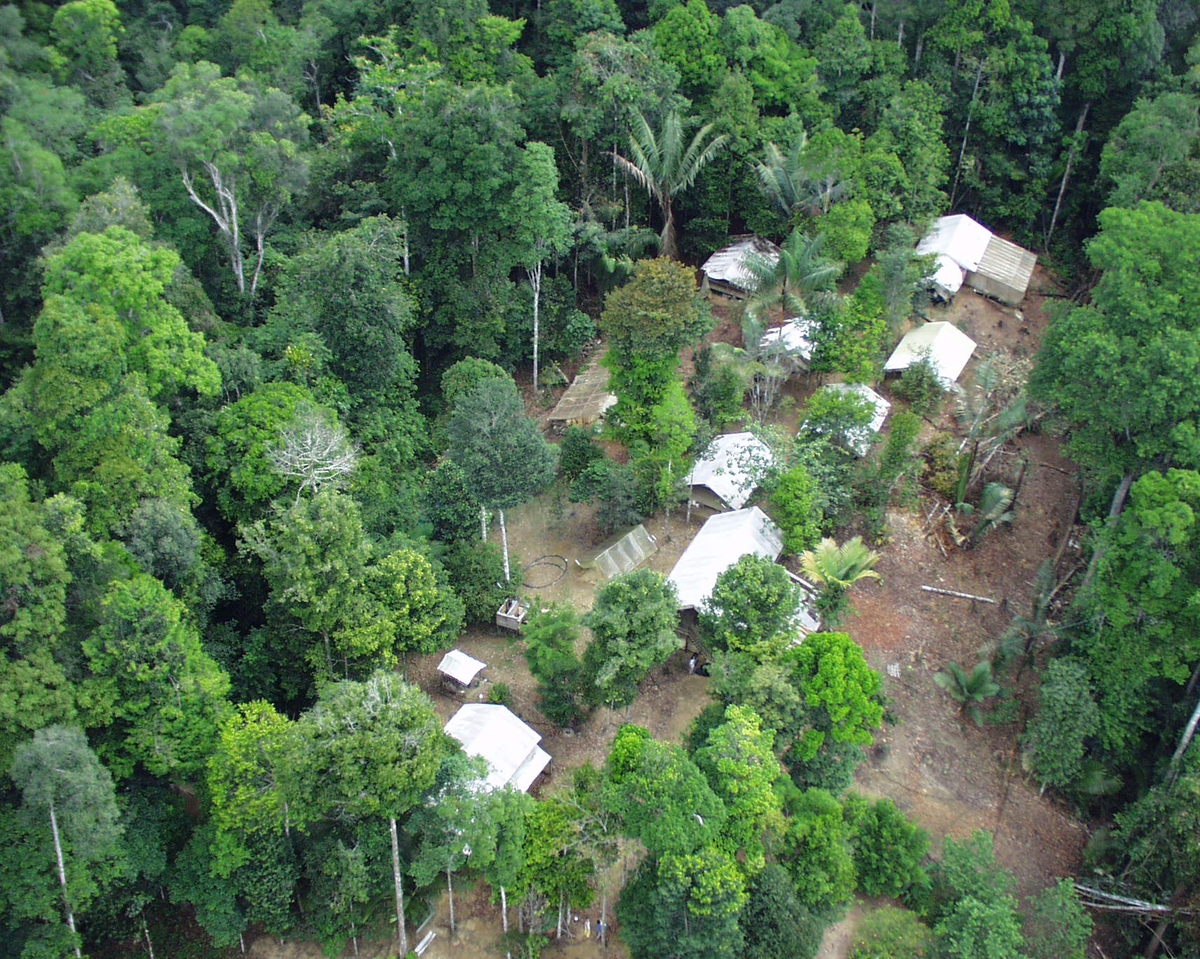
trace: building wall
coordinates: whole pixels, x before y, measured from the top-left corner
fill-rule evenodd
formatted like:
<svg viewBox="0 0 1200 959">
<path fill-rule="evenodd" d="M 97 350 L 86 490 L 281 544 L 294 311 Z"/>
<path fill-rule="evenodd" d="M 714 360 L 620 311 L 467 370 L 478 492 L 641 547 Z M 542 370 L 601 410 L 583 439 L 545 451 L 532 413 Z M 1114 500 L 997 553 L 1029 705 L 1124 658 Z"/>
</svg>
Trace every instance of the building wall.
<svg viewBox="0 0 1200 959">
<path fill-rule="evenodd" d="M 690 499 L 702 508 L 706 508 L 716 512 L 727 512 L 729 508 L 712 490 L 704 486 L 695 485 L 690 488 Z"/>
<path fill-rule="evenodd" d="M 997 278 L 977 273 L 966 273 L 966 284 L 982 294 L 993 297 L 1013 307 L 1019 306 L 1024 297 L 1024 291 L 1014 287 Z"/>
</svg>

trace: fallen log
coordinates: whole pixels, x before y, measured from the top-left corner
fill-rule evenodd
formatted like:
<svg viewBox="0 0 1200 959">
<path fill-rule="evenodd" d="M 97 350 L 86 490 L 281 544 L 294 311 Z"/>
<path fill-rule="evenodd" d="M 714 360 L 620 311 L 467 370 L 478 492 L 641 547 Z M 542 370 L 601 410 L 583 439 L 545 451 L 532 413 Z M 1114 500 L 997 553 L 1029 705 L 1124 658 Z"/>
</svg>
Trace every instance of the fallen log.
<svg viewBox="0 0 1200 959">
<path fill-rule="evenodd" d="M 926 585 L 922 585 L 921 589 L 928 592 L 964 599 L 983 602 L 995 605 L 999 602 L 994 599 L 982 596 L 951 590 Z"/>
</svg>

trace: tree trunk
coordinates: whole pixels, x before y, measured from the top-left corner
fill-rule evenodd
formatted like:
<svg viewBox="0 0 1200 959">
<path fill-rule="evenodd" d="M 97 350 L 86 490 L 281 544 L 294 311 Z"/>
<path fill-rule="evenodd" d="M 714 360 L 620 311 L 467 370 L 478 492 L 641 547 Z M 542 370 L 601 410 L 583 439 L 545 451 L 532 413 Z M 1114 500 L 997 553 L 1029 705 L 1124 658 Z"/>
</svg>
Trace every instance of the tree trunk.
<svg viewBox="0 0 1200 959">
<path fill-rule="evenodd" d="M 660 235 L 660 256 L 670 259 L 677 259 L 676 239 L 672 204 L 669 198 L 662 201 L 661 207 L 664 217 L 664 225 Z"/>
<path fill-rule="evenodd" d="M 903 47 L 903 40 L 905 25 L 905 21 L 900 21 L 898 28 L 897 45 L 902 51 Z"/>
<path fill-rule="evenodd" d="M 143 927 L 143 932 L 147 946 L 149 959 L 155 959 L 154 949 L 147 922 L 143 913 L 142 919 Z"/>
<path fill-rule="evenodd" d="M 481 505 L 480 510 L 481 536 L 481 540 L 486 543 L 487 539 L 487 509 Z"/>
<path fill-rule="evenodd" d="M 508 946 L 508 936 L 509 930 L 507 904 L 506 887 L 502 884 L 500 888 L 502 911 L 502 925 L 506 946 L 506 959 L 512 959 L 510 948 Z"/>
<path fill-rule="evenodd" d="M 669 459 L 666 469 L 665 479 L 664 512 L 664 537 L 667 542 L 671 542 L 670 524 L 671 502 L 672 495 L 675 489 L 673 478 L 672 462 Z"/>
<path fill-rule="evenodd" d="M 1114 493 L 1106 523 L 1106 528 L 1112 528 L 1116 523 L 1122 509 L 1133 480 L 1133 470 L 1125 474 Z M 1085 592 L 1094 576 L 1100 560 L 1105 552 L 1099 545 L 1093 552 L 1083 580 L 1080 587 L 1080 593 Z"/>
<path fill-rule="evenodd" d="M 511 582 L 511 576 L 506 524 L 504 510 L 499 510 L 498 512 L 502 541 L 504 571 L 506 583 Z"/>
<path fill-rule="evenodd" d="M 873 42 L 875 39 L 875 32 L 877 8 L 877 0 L 872 1 L 870 15 L 870 20 L 869 39 Z"/>
<path fill-rule="evenodd" d="M 408 943 L 404 917 L 404 905 L 397 828 L 395 817 L 389 817 L 389 826 L 391 843 L 393 874 L 395 893 L 395 900 L 400 951 L 402 957 L 408 954 Z"/>
<path fill-rule="evenodd" d="M 953 208 L 956 196 L 962 169 L 962 165 L 965 154 L 965 150 L 973 117 L 973 110 L 982 76 L 983 60 L 981 59 L 978 65 L 971 98 L 968 107 L 966 122 L 964 128 L 956 170 L 954 183 L 951 194 L 950 203 L 950 208 Z"/>
<path fill-rule="evenodd" d="M 1168 786 L 1173 784 L 1178 774 L 1180 762 L 1194 735 L 1197 726 L 1200 721 L 1200 701 L 1198 701 L 1185 728 L 1178 745 L 1169 763 Z"/>
<path fill-rule="evenodd" d="M 1022 458 L 1020 470 L 1013 492 L 1013 497 L 1009 505 L 1009 510 L 1015 510 L 1019 499 L 1020 493 L 1027 471 L 1029 461 Z"/>
<path fill-rule="evenodd" d="M 452 869 L 448 866 L 446 870 L 448 893 L 449 915 L 449 925 L 451 937 L 454 937 L 456 933 L 456 928 L 454 908 L 454 894 L 452 880 Z"/>
<path fill-rule="evenodd" d="M 256 216 L 255 234 L 256 254 L 256 261 L 251 281 L 249 294 L 252 299 L 255 295 L 259 278 L 265 255 L 265 233 L 270 226 L 270 222 L 263 224 L 261 213 Z M 273 220 L 274 216 L 268 219 Z"/>
<path fill-rule="evenodd" d="M 69 903 L 64 860 L 59 832 L 57 824 L 54 805 L 52 801 L 49 805 L 49 815 L 62 893 L 63 902 L 67 924 L 72 934 L 74 951 L 77 959 L 81 959 L 81 951 L 79 947 L 73 912 Z"/>
<path fill-rule="evenodd" d="M 1045 238 L 1045 250 L 1048 250 L 1060 211 L 1082 131 L 1091 105 L 1090 101 L 1085 104 L 1077 121 L 1075 132 L 1068 155 L 1051 219 Z M 1063 62 L 1060 58 L 1060 71 Z"/>
<path fill-rule="evenodd" d="M 605 945 L 606 934 L 607 930 L 607 898 L 608 888 L 606 884 L 602 892 L 602 900 L 599 935 L 598 938 L 602 946 Z"/>
<path fill-rule="evenodd" d="M 539 333 L 539 319 L 540 293 L 543 268 L 543 264 L 540 259 L 535 266 L 529 270 L 529 278 L 533 293 L 533 390 L 536 398 L 538 388 Z"/>
<path fill-rule="evenodd" d="M 556 938 L 561 938 L 563 922 L 563 896 L 560 890 L 556 928 Z"/>
<path fill-rule="evenodd" d="M 408 226 L 406 211 L 403 207 L 400 213 L 404 223 L 403 234 L 403 254 L 403 268 L 405 276 L 410 276 L 410 254 Z"/>
</svg>

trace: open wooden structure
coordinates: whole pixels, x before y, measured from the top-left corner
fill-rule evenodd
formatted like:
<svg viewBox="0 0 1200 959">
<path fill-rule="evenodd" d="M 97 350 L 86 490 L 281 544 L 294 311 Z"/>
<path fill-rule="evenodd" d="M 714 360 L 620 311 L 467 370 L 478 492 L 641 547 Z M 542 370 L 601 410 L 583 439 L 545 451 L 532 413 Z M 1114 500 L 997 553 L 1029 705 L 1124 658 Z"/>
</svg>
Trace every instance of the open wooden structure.
<svg viewBox="0 0 1200 959">
<path fill-rule="evenodd" d="M 508 598 L 501 605 L 496 614 L 495 622 L 496 626 L 516 632 L 519 632 L 528 614 L 529 606 L 516 598 Z"/>
</svg>

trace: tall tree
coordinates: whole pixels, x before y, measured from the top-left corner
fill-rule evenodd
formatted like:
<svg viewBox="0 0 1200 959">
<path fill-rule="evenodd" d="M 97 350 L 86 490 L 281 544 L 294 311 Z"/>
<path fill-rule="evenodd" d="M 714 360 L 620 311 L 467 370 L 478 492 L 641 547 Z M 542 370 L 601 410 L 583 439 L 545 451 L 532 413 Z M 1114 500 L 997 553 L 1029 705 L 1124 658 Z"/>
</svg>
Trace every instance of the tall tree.
<svg viewBox="0 0 1200 959">
<path fill-rule="evenodd" d="M 607 294 L 599 325 L 610 343 L 605 362 L 613 373 L 611 385 L 619 400 L 611 415 L 617 417 L 631 438 L 651 439 L 653 430 L 652 409 L 665 398 L 675 378 L 681 350 L 697 341 L 712 323 L 712 314 L 698 297 L 692 270 L 679 263 L 662 258 L 635 262 L 632 277 L 625 285 Z"/>
<path fill-rule="evenodd" d="M 745 878 L 735 861 L 720 847 L 710 846 L 691 854 L 665 856 L 659 860 L 647 859 L 624 891 L 617 907 L 625 938 L 635 959 L 685 959 L 729 959 L 741 955 L 744 940 L 738 917 L 747 900 Z"/>
<path fill-rule="evenodd" d="M 710 648 L 747 652 L 759 660 L 775 659 L 796 635 L 793 621 L 799 602 L 798 588 L 788 576 L 785 568 L 765 558 L 751 554 L 743 557 L 735 564 L 721 573 L 699 616 L 700 637 Z"/>
<path fill-rule="evenodd" d="M 13 748 L 46 721 L 69 722 L 75 717 L 75 695 L 64 668 L 55 655 L 67 628 L 68 594 L 72 578 L 65 546 L 50 522 L 52 518 L 46 505 L 33 503 L 25 470 L 13 463 L 0 465 L 0 589 L 7 598 L 0 611 L 0 763 L 8 763 Z"/>
<path fill-rule="evenodd" d="M 755 874 L 765 865 L 763 835 L 768 831 L 781 831 L 784 823 L 779 798 L 773 786 L 783 773 L 773 750 L 774 732 L 761 729 L 760 718 L 748 707 L 730 705 L 725 709 L 723 722 L 709 732 L 706 745 L 695 752 L 695 762 L 707 774 L 716 794 L 724 801 L 728 814 L 724 829 L 729 843 L 743 863 L 747 874 Z"/>
<path fill-rule="evenodd" d="M 152 577 L 139 573 L 127 580 L 113 582 L 102 597 L 99 626 L 81 643 L 89 674 L 79 683 L 81 712 L 89 727 L 97 728 L 98 749 L 121 778 L 130 776 L 138 762 L 153 775 L 193 776 L 203 768 L 215 745 L 218 726 L 228 706 L 229 677 L 206 652 L 184 605 Z"/>
<path fill-rule="evenodd" d="M 619 817 L 625 834 L 641 841 L 654 860 L 668 855 L 689 855 L 717 842 L 726 817 L 726 810 L 701 771 L 680 746 L 651 740 L 644 728 L 627 725 L 619 729 L 609 753 L 601 800 L 604 807 Z"/>
<path fill-rule="evenodd" d="M 207 781 L 212 803 L 215 828 L 212 850 L 214 869 L 219 875 L 226 876 L 250 860 L 252 840 L 261 835 L 278 835 L 304 823 L 293 820 L 288 801 L 290 737 L 294 735 L 295 725 L 268 703 L 261 700 L 239 705 L 221 724 L 215 750 L 208 760 Z"/>
<path fill-rule="evenodd" d="M 1200 466 L 1200 402 L 1192 385 L 1200 371 L 1200 344 L 1195 335 L 1200 309 L 1200 279 L 1187 253 L 1200 241 L 1200 214 L 1177 213 L 1156 202 L 1144 202 L 1130 210 L 1111 208 L 1100 214 L 1100 233 L 1088 246 L 1089 261 L 1102 273 L 1088 305 L 1068 307 L 1056 314 L 1043 341 L 1030 382 L 1031 393 L 1040 400 L 1055 403 L 1070 426 L 1069 450 L 1081 464 L 1107 479 L 1135 474 L 1163 460 L 1188 468 Z"/>
<path fill-rule="evenodd" d="M 525 145 L 521 158 L 521 166 L 511 214 L 514 231 L 513 241 L 523 249 L 516 255 L 521 259 L 533 296 L 533 387 L 536 395 L 538 389 L 540 313 L 544 270 L 547 261 L 565 252 L 569 236 L 569 209 L 555 195 L 559 178 L 552 149 L 547 144 L 532 142 Z"/>
<path fill-rule="evenodd" d="M 36 732 L 32 741 L 17 748 L 9 774 L 23 795 L 22 816 L 39 819 L 51 838 L 63 913 L 71 934 L 70 945 L 77 957 L 82 956 L 75 918 L 77 911 L 99 892 L 89 872 L 94 863 L 117 856 L 121 830 L 112 778 L 87 744 L 81 729 L 54 725 Z"/>
<path fill-rule="evenodd" d="M 307 182 L 308 164 L 301 150 L 306 140 L 308 119 L 283 91 L 262 88 L 253 79 L 222 77 L 218 65 L 204 61 L 176 66 L 165 86 L 153 96 L 158 108 L 154 118 L 191 201 L 212 219 L 223 239 L 239 294 L 255 295 L 266 251 L 266 238 L 283 208 Z M 254 264 L 247 280 L 244 245 L 247 241 L 253 244 Z"/>
<path fill-rule="evenodd" d="M 449 908 L 449 924 L 451 935 L 456 935 L 453 874 L 468 864 L 477 869 L 485 869 L 494 858 L 496 837 L 492 793 L 480 787 L 480 779 L 486 776 L 486 764 L 480 757 L 468 757 L 460 752 L 446 756 L 430 793 L 414 813 L 409 823 L 409 830 L 419 838 L 409 863 L 410 872 L 421 887 L 429 886 L 441 872 L 446 876 Z"/>
<path fill-rule="evenodd" d="M 702 169 L 708 165 L 726 143 L 727 135 L 712 136 L 712 124 L 703 125 L 685 144 L 685 122 L 676 111 L 671 111 L 665 117 L 659 130 L 654 130 L 642 113 L 635 113 L 632 119 L 628 159 L 613 151 L 612 155 L 617 167 L 645 189 L 659 206 L 664 221 L 661 233 L 660 255 L 665 258 L 676 258 L 678 253 L 674 215 L 674 201 L 677 195 L 691 187 Z"/>
<path fill-rule="evenodd" d="M 810 726 L 795 747 L 800 758 L 811 758 L 829 739 L 834 743 L 868 745 L 871 740 L 871 729 L 878 727 L 883 718 L 883 708 L 879 700 L 880 676 L 866 664 L 861 648 L 844 633 L 811 633 L 800 645 L 789 650 L 784 657 L 785 664 L 791 667 L 809 714 Z"/>
<path fill-rule="evenodd" d="M 598 590 L 592 608 L 583 619 L 583 625 L 591 630 L 593 638 L 584 654 L 584 663 L 590 679 L 594 698 L 613 707 L 630 706 L 637 693 L 638 686 L 653 667 L 662 663 L 680 644 L 675 632 L 677 621 L 677 598 L 673 586 L 665 581 L 661 574 L 647 569 L 638 569 L 614 578 Z"/>
<path fill-rule="evenodd" d="M 412 808 L 434 781 L 446 746 L 440 723 L 427 696 L 394 674 L 377 672 L 364 682 L 342 681 L 326 687 L 316 705 L 298 720 L 297 749 L 300 794 L 309 808 L 308 815 L 338 820 L 385 820 L 392 850 L 392 872 L 400 953 L 408 953 L 397 820 Z"/>
<path fill-rule="evenodd" d="M 50 30 L 58 60 L 58 72 L 64 81 L 81 89 L 96 106 L 110 110 L 130 95 L 124 87 L 125 75 L 118 59 L 118 41 L 124 32 L 119 11 L 111 0 L 72 0 L 57 9 L 50 24 Z"/>
<path fill-rule="evenodd" d="M 512 382 L 493 378 L 484 381 L 455 403 L 446 424 L 450 458 L 463 470 L 469 488 L 483 507 L 497 510 L 500 518 L 506 582 L 511 580 L 504 511 L 523 503 L 549 486 L 555 477 L 556 451 L 541 434 L 535 421 L 526 415 L 520 396 Z"/>
<path fill-rule="evenodd" d="M 1176 189 L 1192 180 L 1192 156 L 1200 129 L 1200 98 L 1189 92 L 1171 91 L 1152 98 L 1139 99 L 1113 131 L 1102 149 L 1099 171 L 1103 181 L 1112 183 L 1107 205 L 1119 207 L 1132 207 L 1142 200 L 1158 199 L 1179 212 L 1200 213 L 1200 196 L 1195 189 Z"/>
</svg>

